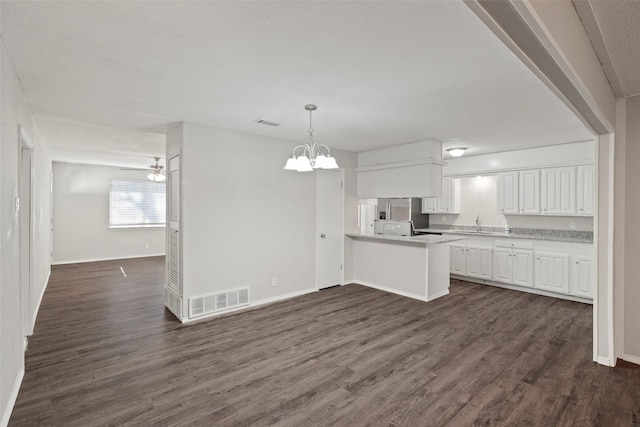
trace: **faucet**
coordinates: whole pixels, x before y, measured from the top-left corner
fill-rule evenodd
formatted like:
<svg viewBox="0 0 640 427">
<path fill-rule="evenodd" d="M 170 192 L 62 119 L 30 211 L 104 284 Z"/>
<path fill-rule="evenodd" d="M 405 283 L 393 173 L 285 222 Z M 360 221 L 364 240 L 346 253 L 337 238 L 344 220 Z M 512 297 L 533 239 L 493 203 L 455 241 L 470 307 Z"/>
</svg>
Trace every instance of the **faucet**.
<svg viewBox="0 0 640 427">
<path fill-rule="evenodd" d="M 476 214 L 475 221 L 476 232 L 480 232 L 480 223 L 479 214 Z"/>
</svg>

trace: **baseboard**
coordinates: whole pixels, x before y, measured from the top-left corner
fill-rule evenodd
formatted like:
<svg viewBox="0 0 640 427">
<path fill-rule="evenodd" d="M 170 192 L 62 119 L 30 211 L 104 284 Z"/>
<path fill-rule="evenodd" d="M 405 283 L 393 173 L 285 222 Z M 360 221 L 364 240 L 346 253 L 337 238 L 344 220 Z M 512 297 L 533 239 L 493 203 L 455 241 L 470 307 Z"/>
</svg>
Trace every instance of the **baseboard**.
<svg viewBox="0 0 640 427">
<path fill-rule="evenodd" d="M 631 355 L 624 353 L 621 358 L 625 361 L 635 364 L 640 365 L 640 357 Z"/>
<path fill-rule="evenodd" d="M 10 417 L 16 402 L 18 395 L 24 376 L 24 366 L 22 366 L 19 371 L 14 382 L 12 389 L 10 390 L 7 402 L 7 406 L 3 409 L 2 413 L 2 417 L 0 420 L 0 426 L 7 426 L 9 422 Z"/>
<path fill-rule="evenodd" d="M 319 291 L 315 287 L 290 293 L 273 297 L 251 302 L 250 304 L 228 310 L 221 311 L 190 319 L 186 317 L 180 319 L 182 323 L 186 324 L 208 319 L 219 316 L 226 315 L 243 310 L 247 310 L 259 307 L 263 305 L 269 304 L 315 292 Z"/>
<path fill-rule="evenodd" d="M 115 257 L 96 258 L 75 260 L 63 261 L 53 262 L 52 265 L 64 265 L 71 264 L 92 262 L 117 260 L 128 259 L 143 258 L 152 257 L 165 256 L 165 253 L 161 253 L 157 254 L 150 254 L 129 256 Z"/>
<path fill-rule="evenodd" d="M 596 360 L 597 363 L 602 365 L 611 367 L 615 366 L 615 362 L 614 364 L 608 357 L 598 356 Z"/>
<path fill-rule="evenodd" d="M 449 290 L 447 289 L 438 293 L 433 294 L 429 296 L 428 297 L 428 301 L 432 301 L 441 297 L 445 296 L 449 294 Z"/>
<path fill-rule="evenodd" d="M 49 270 L 40 294 L 37 302 L 33 318 L 33 325 L 31 325 L 31 330 L 33 330 L 34 329 L 37 318 L 43 297 L 46 290 L 48 286 L 48 284 L 51 274 L 51 268 L 49 268 Z"/>
<path fill-rule="evenodd" d="M 424 296 L 410 293 L 379 285 L 373 283 L 357 280 L 350 282 L 353 283 L 368 287 L 387 292 L 406 297 L 419 300 L 425 302 L 430 301 Z"/>
</svg>

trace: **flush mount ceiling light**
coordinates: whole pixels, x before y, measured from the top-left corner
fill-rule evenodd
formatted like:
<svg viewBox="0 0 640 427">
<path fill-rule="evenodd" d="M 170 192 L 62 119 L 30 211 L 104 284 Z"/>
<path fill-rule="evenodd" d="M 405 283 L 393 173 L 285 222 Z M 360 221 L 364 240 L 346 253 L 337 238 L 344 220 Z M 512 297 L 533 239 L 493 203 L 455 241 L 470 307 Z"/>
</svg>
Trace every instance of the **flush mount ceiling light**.
<svg viewBox="0 0 640 427">
<path fill-rule="evenodd" d="M 284 170 L 295 170 L 299 172 L 306 172 L 315 169 L 335 169 L 339 167 L 334 157 L 331 156 L 329 147 L 323 144 L 316 144 L 313 139 L 312 112 L 317 110 L 317 106 L 313 104 L 308 104 L 304 107 L 309 113 L 310 126 L 309 129 L 309 143 L 295 147 L 291 156 L 287 161 Z M 299 153 L 296 157 L 296 150 Z"/>
<path fill-rule="evenodd" d="M 446 150 L 451 156 L 455 157 L 459 157 L 463 155 L 468 148 L 466 147 L 456 147 L 454 148 L 450 148 Z"/>
</svg>

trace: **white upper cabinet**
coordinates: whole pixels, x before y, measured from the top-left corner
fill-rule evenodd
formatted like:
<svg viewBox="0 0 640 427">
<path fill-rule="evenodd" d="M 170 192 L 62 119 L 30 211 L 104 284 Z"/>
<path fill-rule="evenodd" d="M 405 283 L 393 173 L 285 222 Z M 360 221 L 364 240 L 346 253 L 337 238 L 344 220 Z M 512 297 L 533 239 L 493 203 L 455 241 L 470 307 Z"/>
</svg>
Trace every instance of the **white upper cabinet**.
<svg viewBox="0 0 640 427">
<path fill-rule="evenodd" d="M 519 180 L 517 170 L 512 172 L 498 173 L 497 197 L 498 201 L 498 212 L 502 214 L 518 214 L 519 210 L 518 206 L 519 200 L 518 194 L 519 186 Z"/>
<path fill-rule="evenodd" d="M 561 167 L 559 168 L 542 169 L 541 201 L 542 213 L 553 215 L 576 215 L 576 167 Z"/>
<path fill-rule="evenodd" d="M 456 214 L 460 213 L 460 179 L 449 177 L 442 177 L 442 196 L 438 198 L 422 198 L 422 213 L 433 213 Z"/>
<path fill-rule="evenodd" d="M 540 214 L 540 179 L 541 171 L 538 169 L 534 170 L 519 171 L 519 214 Z"/>
<path fill-rule="evenodd" d="M 460 213 L 460 179 L 457 179 L 449 177 L 442 177 L 442 187 L 443 185 L 442 196 L 438 200 L 438 213 L 449 213 L 454 214 Z"/>
<path fill-rule="evenodd" d="M 595 170 L 593 165 L 587 165 L 577 167 L 578 179 L 578 188 L 577 195 L 578 215 L 593 216 L 595 212 Z"/>
</svg>

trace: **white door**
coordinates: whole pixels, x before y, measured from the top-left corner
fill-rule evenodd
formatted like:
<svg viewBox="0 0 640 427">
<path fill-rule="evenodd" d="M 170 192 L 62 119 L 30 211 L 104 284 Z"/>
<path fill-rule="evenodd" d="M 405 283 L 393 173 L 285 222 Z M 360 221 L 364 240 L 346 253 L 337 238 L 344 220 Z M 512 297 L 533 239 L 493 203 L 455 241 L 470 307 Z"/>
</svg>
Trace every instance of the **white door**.
<svg viewBox="0 0 640 427">
<path fill-rule="evenodd" d="M 561 293 L 569 293 L 569 255 L 543 252 L 536 252 L 535 267 L 535 287 L 544 290 Z"/>
<path fill-rule="evenodd" d="M 593 298 L 593 258 L 585 256 L 573 256 L 573 268 L 571 276 L 571 294 L 588 298 Z"/>
<path fill-rule="evenodd" d="M 463 276 L 465 275 L 465 263 L 466 245 L 452 244 L 450 246 L 450 273 Z"/>
<path fill-rule="evenodd" d="M 19 242 L 20 282 L 21 315 L 22 331 L 25 337 L 33 334 L 33 316 L 32 309 L 35 305 L 32 300 L 34 293 L 32 289 L 32 244 L 33 246 L 32 220 L 32 145 L 22 128 L 20 128 L 19 153 L 20 153 L 19 164 L 19 196 L 15 207 L 18 214 L 19 222 Z"/>
<path fill-rule="evenodd" d="M 466 270 L 467 276 L 491 280 L 492 251 L 492 247 L 476 245 L 467 245 Z"/>
<path fill-rule="evenodd" d="M 519 187 L 518 176 L 518 172 L 506 172 L 498 174 L 498 211 L 503 214 L 518 214 L 518 193 Z"/>
<path fill-rule="evenodd" d="M 511 249 L 505 248 L 495 248 L 493 254 L 493 279 L 496 281 L 510 283 L 512 280 L 513 274 L 512 272 L 513 268 L 512 255 Z"/>
<path fill-rule="evenodd" d="M 595 172 L 593 164 L 588 166 L 582 166 L 578 167 L 578 215 L 587 215 L 592 216 L 595 212 L 595 191 L 594 187 L 595 179 Z"/>
<path fill-rule="evenodd" d="M 344 231 L 342 226 L 343 210 L 343 171 L 317 170 L 317 201 L 316 216 L 317 220 L 316 237 L 317 242 L 316 283 L 317 288 L 321 289 L 342 284 L 343 252 Z"/>
<path fill-rule="evenodd" d="M 512 283 L 520 286 L 533 287 L 533 253 L 531 250 L 519 249 L 514 249 L 512 253 L 513 263 L 513 279 Z"/>
<path fill-rule="evenodd" d="M 521 214 L 540 214 L 540 170 L 528 170 L 526 171 L 521 171 L 519 175 L 519 208 Z"/>
</svg>

